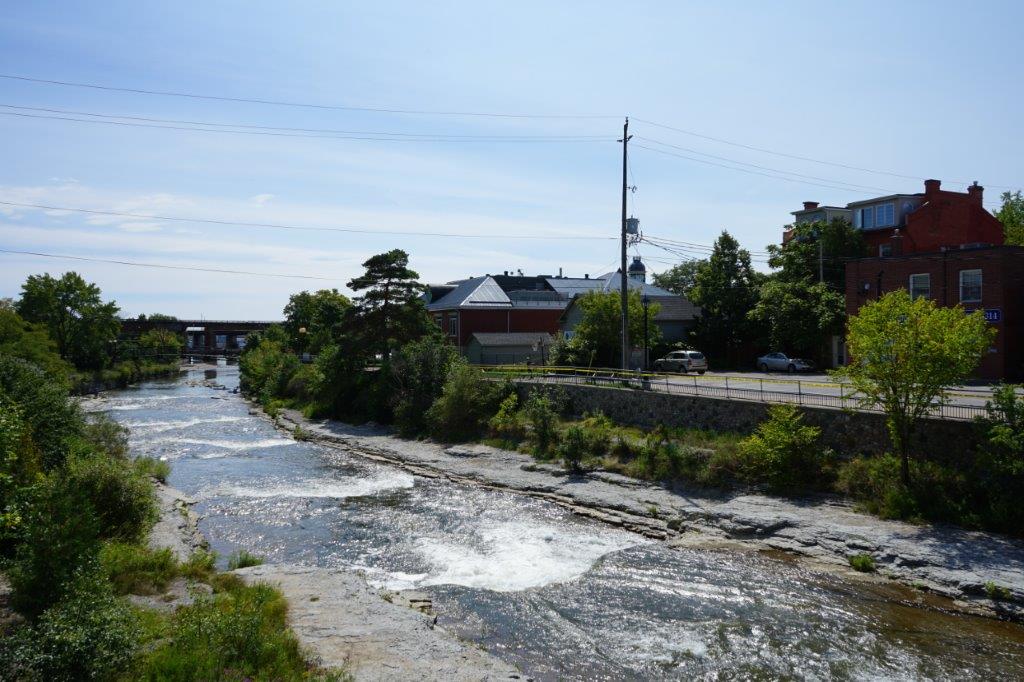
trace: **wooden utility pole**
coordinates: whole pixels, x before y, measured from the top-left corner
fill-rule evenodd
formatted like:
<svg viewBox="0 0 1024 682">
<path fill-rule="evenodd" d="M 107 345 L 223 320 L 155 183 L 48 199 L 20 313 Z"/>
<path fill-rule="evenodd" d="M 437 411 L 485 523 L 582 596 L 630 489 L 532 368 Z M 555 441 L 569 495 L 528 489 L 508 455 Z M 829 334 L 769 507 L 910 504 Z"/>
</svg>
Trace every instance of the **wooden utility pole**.
<svg viewBox="0 0 1024 682">
<path fill-rule="evenodd" d="M 628 142 L 630 138 L 628 132 L 629 120 L 627 116 L 624 123 L 623 137 L 620 141 L 623 145 L 622 184 L 621 222 L 621 261 L 620 272 L 621 294 L 621 342 L 622 346 L 621 361 L 621 367 L 624 371 L 629 369 L 630 348 L 629 343 L 628 308 L 627 252 L 627 204 Z"/>
</svg>

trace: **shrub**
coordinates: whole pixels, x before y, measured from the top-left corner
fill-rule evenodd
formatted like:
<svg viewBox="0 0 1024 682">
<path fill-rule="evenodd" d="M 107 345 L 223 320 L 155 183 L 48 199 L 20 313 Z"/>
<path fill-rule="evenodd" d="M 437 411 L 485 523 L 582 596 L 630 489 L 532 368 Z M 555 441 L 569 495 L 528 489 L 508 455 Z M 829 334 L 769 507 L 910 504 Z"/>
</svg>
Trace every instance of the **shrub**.
<svg viewBox="0 0 1024 682">
<path fill-rule="evenodd" d="M 986 528 L 1018 535 L 1024 534 L 1024 506 L 1020 502 L 1024 494 L 1024 397 L 1017 395 L 1018 385 L 1000 385 L 994 389 L 992 399 L 986 405 L 986 417 L 978 421 L 982 444 L 971 473 L 974 485 L 972 507 L 978 511 Z"/>
<path fill-rule="evenodd" d="M 316 368 L 311 364 L 304 364 L 299 367 L 289 379 L 283 393 L 284 396 L 295 400 L 302 404 L 308 403 L 314 399 L 312 390 L 316 377 Z"/>
<path fill-rule="evenodd" d="M 84 428 L 82 414 L 76 403 L 68 399 L 67 388 L 31 363 L 0 354 L 0 391 L 21 408 L 22 417 L 28 428 L 29 438 L 39 451 L 44 470 L 50 470 L 60 466 L 66 458 L 68 441 L 81 434 Z"/>
<path fill-rule="evenodd" d="M 996 600 L 1009 600 L 1012 596 L 1009 589 L 998 585 L 991 581 L 987 581 L 984 586 L 985 592 L 989 599 Z"/>
<path fill-rule="evenodd" d="M 697 479 L 699 472 L 698 454 L 694 449 L 682 447 L 671 439 L 668 432 L 663 426 L 659 426 L 645 440 L 637 452 L 635 458 L 627 469 L 633 477 L 659 481 L 671 481 L 683 478 Z"/>
<path fill-rule="evenodd" d="M 94 454 L 76 456 L 69 460 L 64 473 L 69 485 L 80 491 L 89 501 L 99 523 L 98 529 L 101 538 L 128 541 L 139 541 L 151 527 L 156 518 L 157 513 L 152 483 L 130 464 L 104 455 Z"/>
<path fill-rule="evenodd" d="M 537 456 L 544 457 L 548 455 L 551 449 L 557 442 L 558 435 L 557 430 L 558 416 L 554 400 L 545 392 L 534 390 L 524 405 L 524 413 L 532 428 L 532 435 L 534 442 L 534 452 Z"/>
<path fill-rule="evenodd" d="M 154 478 L 160 482 L 166 484 L 171 472 L 171 466 L 168 461 L 149 457 L 138 457 L 133 462 L 134 468 L 140 475 Z"/>
<path fill-rule="evenodd" d="M 849 565 L 855 570 L 859 572 L 874 572 L 876 568 L 875 562 L 872 556 L 868 554 L 859 554 L 848 558 Z"/>
<path fill-rule="evenodd" d="M 100 565 L 105 576 L 112 586 L 116 594 L 160 594 L 179 573 L 178 563 L 171 550 L 166 548 L 155 550 L 139 545 L 115 542 L 104 544 L 99 555 Z"/>
<path fill-rule="evenodd" d="M 577 425 L 570 425 L 563 433 L 556 449 L 557 454 L 562 460 L 566 469 L 573 472 L 580 471 L 582 461 L 587 454 L 587 441 L 584 429 Z"/>
<path fill-rule="evenodd" d="M 894 518 L 915 521 L 926 520 L 955 522 L 968 526 L 980 526 L 980 520 L 968 503 L 968 483 L 963 473 L 931 462 L 911 461 L 911 487 L 904 486 L 901 479 L 900 459 L 890 454 L 880 456 L 854 459 L 840 467 L 836 485 L 837 489 L 855 499 L 868 511 L 884 518 Z"/>
<path fill-rule="evenodd" d="M 34 491 L 26 508 L 24 523 L 18 547 L 8 573 L 13 592 L 12 603 L 16 610 L 32 619 L 62 599 L 68 589 L 77 568 L 94 560 L 99 550 L 99 523 L 94 514 L 91 502 L 84 492 L 65 479 L 51 475 Z"/>
<path fill-rule="evenodd" d="M 64 600 L 47 609 L 35 623 L 23 626 L 8 638 L 0 639 L 0 667 L 13 679 L 69 681 L 113 678 L 127 669 L 132 659 L 141 632 L 130 608 L 124 601 L 113 596 L 110 587 L 93 565 L 85 564 L 77 574 L 72 587 Z"/>
<path fill-rule="evenodd" d="M 232 588 L 179 610 L 176 614 L 169 640 L 149 654 L 143 664 L 143 678 L 153 680 L 207 680 L 222 679 L 229 670 L 231 679 L 299 680 L 306 678 L 307 665 L 296 638 L 286 627 L 286 602 L 278 591 L 265 584 L 245 586 L 235 582 Z"/>
<path fill-rule="evenodd" d="M 229 559 L 228 568 L 233 571 L 237 569 L 261 565 L 265 561 L 260 557 L 252 554 L 245 550 L 241 550 L 233 553 Z"/>
<path fill-rule="evenodd" d="M 478 436 L 488 415 L 493 414 L 496 395 L 493 385 L 485 379 L 482 372 L 464 361 L 460 360 L 453 363 L 449 371 L 441 394 L 429 409 L 425 416 L 432 436 L 444 440 L 467 440 Z"/>
<path fill-rule="evenodd" d="M 828 452 L 820 444 L 820 429 L 802 424 L 802 416 L 796 407 L 789 405 L 776 405 L 769 408 L 769 418 L 760 424 L 754 433 L 739 444 L 739 474 L 745 480 L 752 483 L 765 483 L 770 489 L 779 491 L 800 490 L 807 487 L 820 486 L 824 477 L 824 467 L 829 458 Z"/>
<path fill-rule="evenodd" d="M 204 581 L 209 580 L 215 571 L 216 557 L 215 553 L 200 549 L 193 553 L 186 562 L 182 563 L 179 568 L 181 575 L 195 580 Z"/>
<path fill-rule="evenodd" d="M 507 395 L 502 401 L 496 414 L 489 420 L 488 425 L 492 436 L 508 441 L 517 442 L 525 438 L 525 426 L 519 410 L 519 402 L 517 394 L 513 392 Z"/>
<path fill-rule="evenodd" d="M 104 414 L 90 414 L 85 422 L 83 437 L 95 450 L 113 457 L 123 459 L 127 458 L 128 452 L 128 429 Z"/>
</svg>

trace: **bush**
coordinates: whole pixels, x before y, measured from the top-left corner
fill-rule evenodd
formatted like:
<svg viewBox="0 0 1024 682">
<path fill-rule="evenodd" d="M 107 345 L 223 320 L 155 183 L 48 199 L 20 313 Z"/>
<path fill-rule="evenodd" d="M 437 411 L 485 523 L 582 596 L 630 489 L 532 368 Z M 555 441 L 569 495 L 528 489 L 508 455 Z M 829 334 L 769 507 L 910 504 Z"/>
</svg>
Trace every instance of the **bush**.
<svg viewBox="0 0 1024 682">
<path fill-rule="evenodd" d="M 171 466 L 168 461 L 149 457 L 138 457 L 133 462 L 134 468 L 140 475 L 154 478 L 160 482 L 166 484 L 171 472 Z"/>
<path fill-rule="evenodd" d="M 876 568 L 875 562 L 872 556 L 867 554 L 859 554 L 848 558 L 849 565 L 855 570 L 859 572 L 874 572 Z"/>
<path fill-rule="evenodd" d="M 296 638 L 286 627 L 287 604 L 280 592 L 265 584 L 245 586 L 235 581 L 230 589 L 181 609 L 175 614 L 170 639 L 149 654 L 143 664 L 142 678 L 152 680 L 207 680 L 224 679 L 227 670 L 231 679 L 294 680 L 306 679 L 307 666 Z"/>
<path fill-rule="evenodd" d="M 1024 397 L 1017 395 L 1018 385 L 1001 385 L 994 390 L 992 400 L 986 404 L 987 417 L 979 420 L 979 430 L 983 442 L 971 473 L 975 490 L 972 496 L 972 508 L 977 510 L 986 528 L 1017 535 L 1024 535 L 1024 506 L 1019 502 L 1024 496 Z"/>
<path fill-rule="evenodd" d="M 181 575 L 195 580 L 204 581 L 208 581 L 215 572 L 216 554 L 200 549 L 195 552 L 190 556 L 188 561 L 180 565 L 180 571 Z"/>
<path fill-rule="evenodd" d="M 802 416 L 796 407 L 789 405 L 776 405 L 769 408 L 769 418 L 760 424 L 755 432 L 740 443 L 738 463 L 740 477 L 750 483 L 765 484 L 772 490 L 779 491 L 801 490 L 811 487 L 820 487 L 825 477 L 824 469 L 830 458 L 830 453 L 820 445 L 820 429 L 802 424 Z"/>
<path fill-rule="evenodd" d="M 573 472 L 580 471 L 582 461 L 587 455 L 587 441 L 584 429 L 577 425 L 570 425 L 563 433 L 556 450 L 557 454 L 562 460 L 566 469 Z"/>
<path fill-rule="evenodd" d="M 113 678 L 127 669 L 133 657 L 140 632 L 137 622 L 128 604 L 112 595 L 108 584 L 93 565 L 85 564 L 77 574 L 65 600 L 47 609 L 35 623 L 23 626 L 8 638 L 0 639 L 0 667 L 10 679 L 69 681 Z"/>
<path fill-rule="evenodd" d="M 691 448 L 684 448 L 672 440 L 668 432 L 663 426 L 659 426 L 646 439 L 637 452 L 635 458 L 629 465 L 628 470 L 633 477 L 659 481 L 672 481 L 683 478 L 694 479 L 698 477 L 698 464 L 695 450 Z"/>
<path fill-rule="evenodd" d="M 522 416 L 519 411 L 519 401 L 516 393 L 511 392 L 501 402 L 497 413 L 489 420 L 488 425 L 492 436 L 510 442 L 517 442 L 525 439 L 526 431 Z"/>
<path fill-rule="evenodd" d="M 252 554 L 245 550 L 241 550 L 233 553 L 229 559 L 228 569 L 233 571 L 237 569 L 261 565 L 265 561 L 260 557 Z"/>
<path fill-rule="evenodd" d="M 99 454 L 78 455 L 70 459 L 64 473 L 69 485 L 79 491 L 90 501 L 90 505 L 98 520 L 98 530 L 101 538 L 128 541 L 138 541 L 148 532 L 157 516 L 154 492 L 150 481 L 129 463 Z"/>
<path fill-rule="evenodd" d="M 116 458 L 125 459 L 128 455 L 128 429 L 104 414 L 90 414 L 85 422 L 83 438 L 97 451 Z"/>
<path fill-rule="evenodd" d="M 496 394 L 495 387 L 485 379 L 480 369 L 470 365 L 461 359 L 451 365 L 441 394 L 429 409 L 425 416 L 431 435 L 437 439 L 455 441 L 468 440 L 480 435 L 487 417 L 494 412 Z"/>
<path fill-rule="evenodd" d="M 160 594 L 179 573 L 178 562 L 169 548 L 154 550 L 140 545 L 112 542 L 104 545 L 100 552 L 99 559 L 103 574 L 111 584 L 116 594 Z"/>
<path fill-rule="evenodd" d="M 549 455 L 552 447 L 557 444 L 558 434 L 557 428 L 558 416 L 555 401 L 546 393 L 539 390 L 534 390 L 524 405 L 524 413 L 531 426 L 532 436 L 534 443 L 534 454 L 541 458 Z"/>
<path fill-rule="evenodd" d="M 0 354 L 0 392 L 20 407 L 23 420 L 27 426 L 30 440 L 39 451 L 44 470 L 50 470 L 62 465 L 66 456 L 68 443 L 83 432 L 84 424 L 81 411 L 75 403 L 68 399 L 66 386 L 58 382 L 31 363 Z"/>
<path fill-rule="evenodd" d="M 13 592 L 12 603 L 16 610 L 32 619 L 62 599 L 68 589 L 77 568 L 94 560 L 99 550 L 99 523 L 94 514 L 91 500 L 73 483 L 52 474 L 34 491 L 27 506 L 20 541 L 8 573 Z"/>
<path fill-rule="evenodd" d="M 901 482 L 900 459 L 890 454 L 880 456 L 854 459 L 839 468 L 836 488 L 859 502 L 865 510 L 882 517 L 918 521 L 924 520 L 953 522 L 970 527 L 981 527 L 982 521 L 968 503 L 969 491 L 968 483 L 963 473 L 931 462 L 910 461 L 912 486 L 908 487 Z"/>
</svg>

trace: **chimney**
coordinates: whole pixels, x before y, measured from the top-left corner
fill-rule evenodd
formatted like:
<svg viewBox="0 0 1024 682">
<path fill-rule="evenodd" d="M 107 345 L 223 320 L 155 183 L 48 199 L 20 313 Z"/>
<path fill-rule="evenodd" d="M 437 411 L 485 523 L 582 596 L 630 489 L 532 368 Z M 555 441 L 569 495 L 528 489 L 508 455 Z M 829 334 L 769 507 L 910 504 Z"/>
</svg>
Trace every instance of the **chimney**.
<svg viewBox="0 0 1024 682">
<path fill-rule="evenodd" d="M 984 188 L 977 183 L 975 180 L 974 183 L 968 187 L 967 192 L 971 202 L 979 206 L 983 206 L 983 194 Z"/>
<path fill-rule="evenodd" d="M 563 276 L 563 268 L 561 267 L 559 267 L 558 276 L 558 278 L 562 278 Z"/>
<path fill-rule="evenodd" d="M 587 273 L 584 274 L 584 279 L 589 279 L 589 274 Z"/>
<path fill-rule="evenodd" d="M 819 202 L 809 201 L 804 201 L 803 206 L 805 211 L 809 211 L 817 209 L 819 205 Z"/>
<path fill-rule="evenodd" d="M 936 179 L 928 179 L 924 181 L 926 199 L 930 198 L 940 191 L 941 181 Z"/>
</svg>

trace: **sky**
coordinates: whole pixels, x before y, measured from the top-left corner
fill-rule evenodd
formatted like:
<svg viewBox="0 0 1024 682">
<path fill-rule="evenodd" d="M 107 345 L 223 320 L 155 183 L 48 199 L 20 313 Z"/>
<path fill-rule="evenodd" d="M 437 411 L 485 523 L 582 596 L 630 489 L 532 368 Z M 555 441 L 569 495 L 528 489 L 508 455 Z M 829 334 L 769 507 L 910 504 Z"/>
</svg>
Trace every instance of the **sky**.
<svg viewBox="0 0 1024 682">
<path fill-rule="evenodd" d="M 672 253 L 644 241 L 629 249 L 656 272 L 705 253 L 723 229 L 736 236 L 765 270 L 764 253 L 805 199 L 835 205 L 886 194 L 923 192 L 922 179 L 934 176 L 956 191 L 975 179 L 985 186 L 986 206 L 997 209 L 1001 192 L 1023 186 L 1019 33 L 1024 4 L 1015 2 L 660 2 L 372 2 L 9 2 L 0 16 L 0 75 L 0 102 L 0 249 L 187 268 L 178 270 L 0 252 L 0 297 L 16 297 L 28 275 L 77 271 L 118 302 L 125 317 L 154 312 L 204 319 L 279 319 L 289 296 L 304 289 L 339 288 L 362 271 L 360 264 L 373 254 L 401 247 L 424 282 L 442 282 L 506 270 L 535 274 L 596 275 L 618 267 L 623 118 L 630 115 L 630 210 L 647 236 L 687 243 Z M 42 83 L 21 78 L 223 98 L 186 97 Z M 162 220 L 81 210 L 180 218 Z"/>
</svg>

